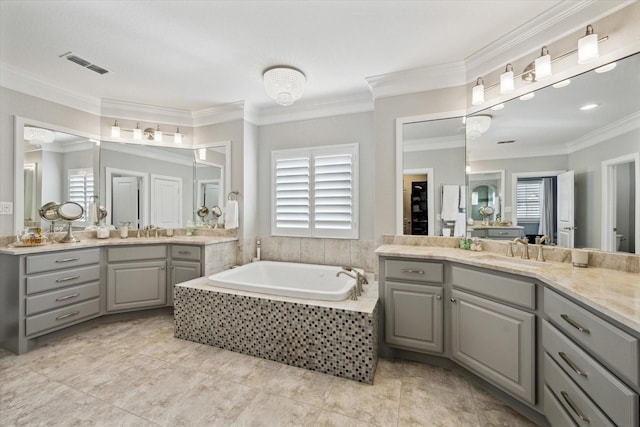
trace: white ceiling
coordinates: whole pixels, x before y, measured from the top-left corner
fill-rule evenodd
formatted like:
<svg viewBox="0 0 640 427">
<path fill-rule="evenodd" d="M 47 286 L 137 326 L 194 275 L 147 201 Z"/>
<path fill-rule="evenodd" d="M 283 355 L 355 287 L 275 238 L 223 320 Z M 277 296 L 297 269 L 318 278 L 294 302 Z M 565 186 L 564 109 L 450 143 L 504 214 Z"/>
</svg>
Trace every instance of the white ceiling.
<svg viewBox="0 0 640 427">
<path fill-rule="evenodd" d="M 261 76 L 265 68 L 278 64 L 294 65 L 305 73 L 308 80 L 305 99 L 316 101 L 331 97 L 370 94 L 367 77 L 462 61 L 506 34 L 516 31 L 537 16 L 566 2 L 557 0 L 427 1 L 39 1 L 2 1 L 0 5 L 0 64 L 3 68 L 66 91 L 91 97 L 196 111 L 240 101 L 258 110 L 275 105 L 264 93 Z M 59 57 L 69 51 L 110 71 L 102 76 Z"/>
</svg>

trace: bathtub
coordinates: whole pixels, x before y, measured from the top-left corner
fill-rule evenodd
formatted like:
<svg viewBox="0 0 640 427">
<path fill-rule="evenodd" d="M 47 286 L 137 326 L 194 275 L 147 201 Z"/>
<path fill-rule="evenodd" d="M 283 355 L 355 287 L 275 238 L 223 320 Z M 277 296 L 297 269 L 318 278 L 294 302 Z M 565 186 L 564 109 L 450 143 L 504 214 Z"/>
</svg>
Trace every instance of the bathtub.
<svg viewBox="0 0 640 427">
<path fill-rule="evenodd" d="M 210 285 L 230 289 L 290 297 L 330 301 L 341 301 L 347 299 L 356 280 L 346 275 L 335 276 L 342 267 L 310 264 L 267 261 L 259 261 L 221 272 L 208 277 Z"/>
</svg>

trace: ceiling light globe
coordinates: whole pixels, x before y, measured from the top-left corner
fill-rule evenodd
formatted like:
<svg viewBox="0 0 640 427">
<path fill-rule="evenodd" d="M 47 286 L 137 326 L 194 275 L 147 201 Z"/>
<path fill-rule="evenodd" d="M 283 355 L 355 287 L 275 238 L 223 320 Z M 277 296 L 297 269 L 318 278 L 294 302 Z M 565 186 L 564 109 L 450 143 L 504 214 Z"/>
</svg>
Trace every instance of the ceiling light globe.
<svg viewBox="0 0 640 427">
<path fill-rule="evenodd" d="M 280 66 L 268 69 L 264 72 L 263 77 L 266 93 L 281 106 L 289 106 L 302 97 L 304 93 L 306 81 L 305 75 L 299 70 L 292 67 Z"/>
</svg>

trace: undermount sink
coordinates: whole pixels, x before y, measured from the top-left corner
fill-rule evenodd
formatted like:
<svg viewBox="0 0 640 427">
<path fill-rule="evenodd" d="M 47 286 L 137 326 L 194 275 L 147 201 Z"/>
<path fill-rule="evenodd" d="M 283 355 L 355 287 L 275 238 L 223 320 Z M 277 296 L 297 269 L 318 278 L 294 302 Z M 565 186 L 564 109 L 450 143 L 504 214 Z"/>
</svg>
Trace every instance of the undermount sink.
<svg viewBox="0 0 640 427">
<path fill-rule="evenodd" d="M 515 266 L 519 266 L 529 268 L 541 268 L 545 267 L 544 262 L 537 261 L 529 259 L 523 259 L 519 257 L 513 257 L 513 258 L 504 256 L 489 254 L 482 254 L 484 255 L 473 256 L 473 259 L 490 262 L 494 262 L 497 264 L 507 264 Z"/>
</svg>

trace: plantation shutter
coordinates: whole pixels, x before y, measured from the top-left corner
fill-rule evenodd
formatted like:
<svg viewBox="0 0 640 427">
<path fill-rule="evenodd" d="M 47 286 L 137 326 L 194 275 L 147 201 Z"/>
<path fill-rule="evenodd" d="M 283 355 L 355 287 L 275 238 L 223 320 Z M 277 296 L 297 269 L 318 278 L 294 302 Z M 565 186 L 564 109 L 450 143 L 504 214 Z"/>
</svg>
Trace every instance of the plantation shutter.
<svg viewBox="0 0 640 427">
<path fill-rule="evenodd" d="M 84 210 L 82 221 L 87 221 L 89 206 L 90 201 L 91 203 L 91 198 L 94 194 L 94 181 L 93 170 L 89 168 L 90 169 L 70 169 L 68 172 L 68 187 L 69 201 L 75 202 L 81 205 Z"/>
<path fill-rule="evenodd" d="M 528 180 L 524 181 L 520 180 L 517 183 L 517 216 L 518 222 L 535 221 L 540 221 L 541 210 L 542 180 Z"/>
<path fill-rule="evenodd" d="M 340 229 L 347 230 L 351 229 L 353 220 L 353 157 L 350 153 L 345 155 L 319 156 L 315 158 L 314 179 L 315 186 L 314 199 L 315 212 L 314 225 L 316 229 Z"/>
<path fill-rule="evenodd" d="M 276 159 L 275 164 L 275 172 L 276 176 L 275 187 L 275 206 L 276 228 L 287 228 L 308 229 L 310 222 L 310 158 L 302 158 L 280 159 Z"/>
</svg>

